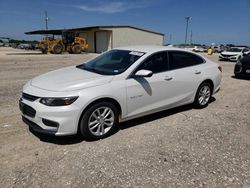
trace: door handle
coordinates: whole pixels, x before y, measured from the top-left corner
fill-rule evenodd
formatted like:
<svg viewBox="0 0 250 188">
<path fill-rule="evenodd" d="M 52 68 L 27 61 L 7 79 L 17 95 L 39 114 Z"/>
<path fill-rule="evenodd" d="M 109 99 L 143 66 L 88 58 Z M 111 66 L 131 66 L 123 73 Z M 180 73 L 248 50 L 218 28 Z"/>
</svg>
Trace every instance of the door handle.
<svg viewBox="0 0 250 188">
<path fill-rule="evenodd" d="M 166 76 L 164 79 L 164 80 L 169 81 L 173 79 L 173 77 Z"/>
<path fill-rule="evenodd" d="M 196 69 L 195 74 L 201 74 L 201 71 L 197 70 Z"/>
</svg>

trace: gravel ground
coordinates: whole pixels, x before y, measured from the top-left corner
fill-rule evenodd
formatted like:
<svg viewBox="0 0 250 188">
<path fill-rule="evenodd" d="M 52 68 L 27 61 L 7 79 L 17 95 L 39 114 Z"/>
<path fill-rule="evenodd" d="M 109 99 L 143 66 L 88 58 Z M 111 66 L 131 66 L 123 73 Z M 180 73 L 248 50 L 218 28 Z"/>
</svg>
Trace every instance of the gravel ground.
<svg viewBox="0 0 250 188">
<path fill-rule="evenodd" d="M 193 109 L 190 105 L 173 109 L 121 124 L 117 132 L 109 138 L 93 142 L 88 142 L 77 136 L 65 137 L 54 137 L 31 133 L 21 119 L 21 115 L 18 108 L 18 100 L 24 83 L 33 77 L 42 73 L 62 67 L 80 63 L 95 56 L 94 54 L 68 55 L 42 55 L 37 52 L 0 48 L 0 112 L 0 187 L 109 187 L 228 187 L 237 187 L 250 188 L 250 117 L 249 113 L 250 105 L 250 81 L 232 78 L 234 63 L 230 62 L 219 62 L 223 68 L 223 77 L 221 90 L 207 108 L 201 110 Z M 218 54 L 214 54 L 208 57 L 217 62 Z"/>
</svg>

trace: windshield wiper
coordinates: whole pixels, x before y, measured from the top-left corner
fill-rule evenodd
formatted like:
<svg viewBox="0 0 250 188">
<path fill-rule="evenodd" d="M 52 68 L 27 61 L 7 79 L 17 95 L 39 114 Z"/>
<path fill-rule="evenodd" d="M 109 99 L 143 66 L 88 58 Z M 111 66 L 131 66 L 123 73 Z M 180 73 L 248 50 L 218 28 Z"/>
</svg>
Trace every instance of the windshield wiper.
<svg viewBox="0 0 250 188">
<path fill-rule="evenodd" d="M 81 65 L 75 66 L 80 69 L 85 70 L 99 74 L 101 74 L 102 71 L 100 71 L 93 67 L 87 67 L 83 64 L 84 65 Z"/>
</svg>

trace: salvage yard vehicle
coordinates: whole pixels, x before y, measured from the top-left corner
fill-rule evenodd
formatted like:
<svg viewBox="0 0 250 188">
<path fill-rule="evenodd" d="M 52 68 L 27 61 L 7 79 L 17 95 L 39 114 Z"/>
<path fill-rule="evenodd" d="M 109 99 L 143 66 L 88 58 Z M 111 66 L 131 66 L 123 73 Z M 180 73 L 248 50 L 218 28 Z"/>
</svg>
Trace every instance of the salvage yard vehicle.
<svg viewBox="0 0 250 188">
<path fill-rule="evenodd" d="M 88 45 L 86 39 L 77 35 L 76 33 L 72 32 L 63 32 L 62 34 L 62 38 L 58 38 L 54 39 L 53 37 L 46 37 L 44 40 L 40 41 L 39 45 L 38 45 L 42 52 L 42 53 L 46 54 L 49 52 L 55 54 L 60 54 L 64 52 L 67 52 L 75 54 L 80 54 L 80 53 L 88 48 Z"/>
<path fill-rule="evenodd" d="M 241 58 L 239 59 L 235 65 L 234 71 L 235 77 L 239 78 L 242 77 L 249 77 L 250 79 L 250 53 L 246 55 L 245 55 Z"/>
<path fill-rule="evenodd" d="M 248 54 L 250 51 L 248 48 L 242 47 L 232 47 L 227 50 L 222 52 L 221 53 L 219 56 L 219 60 L 225 60 L 236 61 L 241 58 L 244 54 Z"/>
<path fill-rule="evenodd" d="M 98 139 L 106 137 L 111 134 L 115 127 L 118 123 L 182 105 L 193 103 L 198 108 L 203 108 L 207 106 L 212 95 L 219 91 L 222 74 L 222 70 L 220 66 L 210 60 L 195 53 L 177 48 L 158 46 L 133 46 L 114 49 L 104 53 L 94 59 L 80 65 L 67 67 L 44 74 L 33 79 L 26 83 L 19 103 L 22 114 L 23 121 L 31 127 L 34 131 L 58 135 L 70 135 L 80 133 L 87 139 Z"/>
</svg>

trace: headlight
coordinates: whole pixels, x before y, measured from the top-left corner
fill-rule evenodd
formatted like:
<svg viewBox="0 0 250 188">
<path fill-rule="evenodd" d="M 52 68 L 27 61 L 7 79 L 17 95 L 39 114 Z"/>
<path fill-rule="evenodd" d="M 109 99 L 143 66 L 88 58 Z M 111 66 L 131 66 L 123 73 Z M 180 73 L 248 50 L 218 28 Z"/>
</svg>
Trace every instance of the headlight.
<svg viewBox="0 0 250 188">
<path fill-rule="evenodd" d="M 72 104 L 73 102 L 77 100 L 78 97 L 65 97 L 63 98 L 42 98 L 40 99 L 40 103 L 41 103 L 47 106 L 64 106 Z"/>
<path fill-rule="evenodd" d="M 238 66 L 242 66 L 242 63 L 238 60 L 237 59 L 236 65 Z"/>
</svg>

